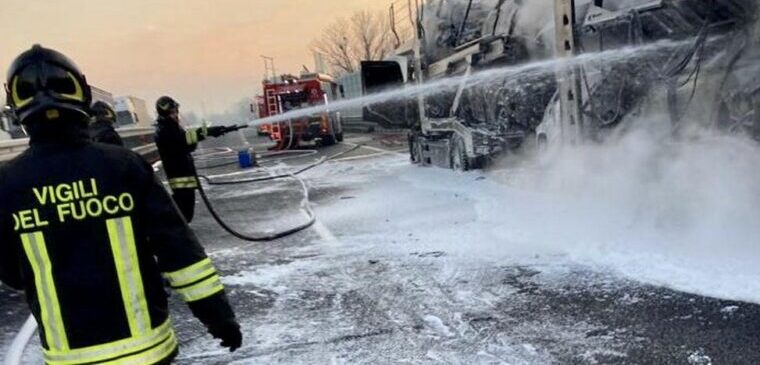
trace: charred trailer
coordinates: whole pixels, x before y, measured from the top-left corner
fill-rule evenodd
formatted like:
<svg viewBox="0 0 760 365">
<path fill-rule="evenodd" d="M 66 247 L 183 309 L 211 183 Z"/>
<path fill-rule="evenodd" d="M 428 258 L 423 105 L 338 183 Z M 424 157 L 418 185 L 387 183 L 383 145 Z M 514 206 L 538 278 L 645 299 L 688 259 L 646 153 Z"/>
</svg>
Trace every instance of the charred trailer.
<svg viewBox="0 0 760 365">
<path fill-rule="evenodd" d="M 655 106 L 670 116 L 673 132 L 677 134 L 688 128 L 687 113 L 710 116 L 710 123 L 716 128 L 732 133 L 747 133 L 760 137 L 759 86 L 757 45 L 760 34 L 755 17 L 758 11 L 757 0 L 479 0 L 428 0 L 410 10 L 413 15 L 413 39 L 400 45 L 393 56 L 382 62 L 364 63 L 362 70 L 365 93 L 414 85 L 439 85 L 414 94 L 412 101 L 397 101 L 366 106 L 365 118 L 379 122 L 410 125 L 410 154 L 413 162 L 463 170 L 480 167 L 495 156 L 529 146 L 602 140 L 613 133 L 625 130 L 644 108 Z M 550 71 L 510 75 L 507 69 L 492 80 L 483 80 L 489 70 L 513 67 L 519 74 L 520 66 L 534 61 L 650 45 L 664 40 L 674 45 L 665 51 L 625 60 L 591 62 Z"/>
<path fill-rule="evenodd" d="M 537 132 L 537 139 L 543 143 L 560 143 L 580 139 L 600 141 L 631 128 L 643 113 L 655 111 L 668 117 L 673 135 L 678 137 L 695 127 L 716 129 L 730 133 L 741 133 L 760 138 L 760 60 L 758 52 L 757 0 L 605 0 L 583 1 L 557 0 L 555 5 L 556 33 L 556 55 L 570 57 L 581 54 L 667 43 L 667 47 L 642 53 L 623 61 L 585 63 L 558 76 L 561 90 L 553 99 Z M 572 19 L 565 25 L 560 19 Z"/>
</svg>

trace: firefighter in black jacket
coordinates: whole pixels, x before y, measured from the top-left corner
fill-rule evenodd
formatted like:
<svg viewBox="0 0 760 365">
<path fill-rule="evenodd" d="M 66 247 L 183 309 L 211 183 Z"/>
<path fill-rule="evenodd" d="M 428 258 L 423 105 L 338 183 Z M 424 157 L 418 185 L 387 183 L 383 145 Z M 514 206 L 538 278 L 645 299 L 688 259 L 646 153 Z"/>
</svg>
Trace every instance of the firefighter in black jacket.
<svg viewBox="0 0 760 365">
<path fill-rule="evenodd" d="M 87 130 L 91 94 L 85 78 L 68 58 L 56 51 L 35 46 L 15 59 L 10 69 L 7 82 L 8 103 L 30 136 L 30 148 L 0 168 L 0 280 L 12 288 L 25 290 L 28 304 L 38 323 L 45 362 L 49 364 L 168 364 L 178 353 L 178 344 L 169 316 L 162 275 L 214 337 L 223 339 L 221 345 L 233 350 L 241 346 L 242 336 L 216 270 L 148 164 L 138 155 L 126 149 L 90 142 Z"/>
<path fill-rule="evenodd" d="M 198 143 L 208 137 L 219 137 L 229 132 L 237 129 L 237 127 L 228 127 L 222 126 L 194 128 L 186 130 L 180 125 L 179 105 L 172 97 L 164 96 L 157 100 L 156 107 L 158 116 L 155 140 L 174 200 L 188 223 L 193 220 L 195 205 L 195 192 L 198 188 L 198 182 L 196 176 L 196 168 L 191 153 L 196 150 Z"/>
<path fill-rule="evenodd" d="M 90 126 L 90 134 L 93 141 L 99 143 L 110 144 L 123 147 L 124 145 L 123 141 L 113 126 L 116 124 L 116 113 L 113 107 L 108 103 L 101 101 L 96 101 L 91 107 L 91 112 L 93 120 L 92 124 Z"/>
</svg>

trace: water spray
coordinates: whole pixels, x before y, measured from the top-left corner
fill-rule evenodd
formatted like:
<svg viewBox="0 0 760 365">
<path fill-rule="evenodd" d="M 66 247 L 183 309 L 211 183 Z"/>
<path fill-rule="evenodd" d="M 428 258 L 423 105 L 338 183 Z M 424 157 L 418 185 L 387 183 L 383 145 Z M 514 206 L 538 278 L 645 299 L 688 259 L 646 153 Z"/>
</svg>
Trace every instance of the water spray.
<svg viewBox="0 0 760 365">
<path fill-rule="evenodd" d="M 503 82 L 518 82 L 526 78 L 534 77 L 569 69 L 595 62 L 620 63 L 649 57 L 652 53 L 676 49 L 693 44 L 693 39 L 678 41 L 667 40 L 636 47 L 629 47 L 593 53 L 587 53 L 570 58 L 546 60 L 520 65 L 497 68 L 480 71 L 467 76 L 455 76 L 427 82 L 423 84 L 411 85 L 398 90 L 390 90 L 357 98 L 333 102 L 329 106 L 321 105 L 292 111 L 270 117 L 253 120 L 247 124 L 251 127 L 287 121 L 325 112 L 329 110 L 342 110 L 354 108 L 360 108 L 368 105 L 418 97 L 422 95 L 436 94 L 455 87 L 464 82 L 471 87 L 489 83 L 499 80 Z"/>
</svg>

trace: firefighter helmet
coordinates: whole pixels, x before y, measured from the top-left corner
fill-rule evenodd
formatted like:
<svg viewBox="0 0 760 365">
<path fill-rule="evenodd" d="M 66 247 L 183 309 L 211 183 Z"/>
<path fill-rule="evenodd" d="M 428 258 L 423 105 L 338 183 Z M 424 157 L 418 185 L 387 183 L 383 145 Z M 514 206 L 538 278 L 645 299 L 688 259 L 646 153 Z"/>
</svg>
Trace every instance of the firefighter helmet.
<svg viewBox="0 0 760 365">
<path fill-rule="evenodd" d="M 172 98 L 168 96 L 162 96 L 157 100 L 156 105 L 156 109 L 159 116 L 163 117 L 167 117 L 174 111 L 178 111 L 180 105 Z"/>
<path fill-rule="evenodd" d="M 102 101 L 97 101 L 92 105 L 91 110 L 92 116 L 95 121 L 105 121 L 115 125 L 117 119 L 115 109 L 109 103 Z"/>
<path fill-rule="evenodd" d="M 20 124 L 27 124 L 31 119 L 46 120 L 57 120 L 65 114 L 80 117 L 84 119 L 89 116 L 88 112 L 91 101 L 91 90 L 85 77 L 73 61 L 59 52 L 35 44 L 30 50 L 24 52 L 15 59 L 8 72 L 6 86 L 7 102 Z"/>
</svg>

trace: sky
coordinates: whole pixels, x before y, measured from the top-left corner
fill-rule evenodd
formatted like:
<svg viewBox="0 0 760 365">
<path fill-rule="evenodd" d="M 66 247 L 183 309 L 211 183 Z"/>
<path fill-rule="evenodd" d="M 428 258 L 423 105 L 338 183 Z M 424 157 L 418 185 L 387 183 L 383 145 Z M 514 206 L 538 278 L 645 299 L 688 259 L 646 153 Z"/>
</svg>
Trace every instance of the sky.
<svg viewBox="0 0 760 365">
<path fill-rule="evenodd" d="M 278 73 L 299 73 L 303 64 L 313 69 L 314 61 L 309 45 L 332 20 L 363 9 L 382 11 L 388 8 L 390 0 L 96 0 L 1 0 L 0 5 L 0 62 L 4 75 L 13 58 L 36 43 L 59 50 L 76 61 L 92 84 L 118 95 L 132 95 L 146 99 L 151 106 L 157 97 L 166 94 L 175 96 L 182 106 L 199 114 L 220 113 L 242 99 L 260 93 L 260 81 L 265 72 L 261 55 L 274 57 Z"/>
</svg>

